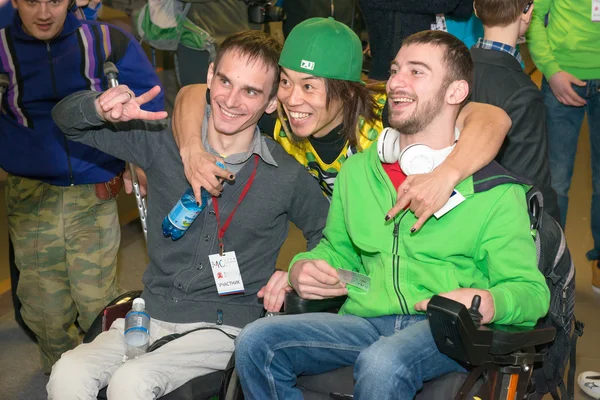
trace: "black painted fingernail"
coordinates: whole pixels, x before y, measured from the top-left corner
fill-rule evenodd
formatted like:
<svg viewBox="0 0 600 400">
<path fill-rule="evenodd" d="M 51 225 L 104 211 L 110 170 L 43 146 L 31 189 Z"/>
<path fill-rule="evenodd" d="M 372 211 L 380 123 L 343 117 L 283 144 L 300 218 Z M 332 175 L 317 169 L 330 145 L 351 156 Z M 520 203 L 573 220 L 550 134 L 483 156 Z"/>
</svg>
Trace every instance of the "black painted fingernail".
<svg viewBox="0 0 600 400">
<path fill-rule="evenodd" d="M 410 232 L 413 233 L 416 231 L 416 228 L 411 228 Z"/>
<path fill-rule="evenodd" d="M 385 221 L 388 221 L 390 218 L 390 216 L 388 215 L 385 216 Z"/>
<path fill-rule="evenodd" d="M 232 180 L 234 179 L 234 175 L 229 175 L 229 179 Z"/>
<path fill-rule="evenodd" d="M 197 206 L 200 206 L 200 202 L 197 202 Z"/>
</svg>

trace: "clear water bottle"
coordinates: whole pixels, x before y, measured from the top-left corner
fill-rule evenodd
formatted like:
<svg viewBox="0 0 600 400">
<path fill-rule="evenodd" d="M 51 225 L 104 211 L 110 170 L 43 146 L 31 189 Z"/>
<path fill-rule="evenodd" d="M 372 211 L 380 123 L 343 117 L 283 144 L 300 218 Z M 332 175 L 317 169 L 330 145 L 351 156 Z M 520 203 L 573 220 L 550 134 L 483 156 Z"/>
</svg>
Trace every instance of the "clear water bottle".
<svg viewBox="0 0 600 400">
<path fill-rule="evenodd" d="M 145 310 L 145 301 L 141 298 L 136 298 L 133 302 L 132 308 L 127 314 L 125 320 L 125 327 L 126 359 L 133 359 L 145 353 L 146 353 L 149 343 L 149 336 L 150 318 L 148 314 Z"/>
<path fill-rule="evenodd" d="M 162 225 L 163 235 L 166 237 L 171 237 L 173 241 L 180 239 L 186 232 L 189 227 L 210 201 L 212 197 L 204 188 L 201 188 L 201 204 L 198 205 L 192 188 L 188 188 L 180 199 L 169 213 L 163 220 Z M 226 168 L 221 162 L 215 163 L 222 168 Z"/>
</svg>

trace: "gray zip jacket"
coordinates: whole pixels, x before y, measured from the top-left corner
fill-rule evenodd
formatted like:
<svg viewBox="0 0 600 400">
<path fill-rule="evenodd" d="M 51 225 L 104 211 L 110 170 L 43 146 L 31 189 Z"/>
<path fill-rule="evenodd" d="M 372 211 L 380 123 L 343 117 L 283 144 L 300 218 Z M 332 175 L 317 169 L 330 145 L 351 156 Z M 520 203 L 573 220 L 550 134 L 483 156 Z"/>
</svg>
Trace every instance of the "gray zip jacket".
<svg viewBox="0 0 600 400">
<path fill-rule="evenodd" d="M 273 273 L 280 249 L 287 236 L 289 220 L 301 229 L 311 250 L 320 240 L 327 216 L 329 205 L 316 180 L 275 142 L 262 136 L 257 128 L 249 153 L 232 155 L 225 158 L 226 166 L 238 171 L 234 183 L 225 185 L 218 204 L 222 224 L 227 220 L 254 168 L 253 154 L 257 154 L 260 158 L 254 183 L 238 208 L 224 237 L 225 251 L 235 251 L 246 293 L 219 297 L 209 263 L 209 255 L 218 253 L 217 222 L 212 202 L 203 211 L 181 239 L 174 241 L 163 236 L 161 222 L 189 187 L 177 147 L 172 134 L 170 121 L 133 121 L 115 124 L 104 121 L 96 112 L 94 102 L 99 93 L 89 91 L 76 93 L 65 98 L 53 109 L 52 116 L 68 139 L 87 144 L 113 156 L 138 165 L 145 171 L 148 181 L 148 253 L 150 262 L 143 276 L 144 289 L 143 294 L 150 317 L 173 323 L 206 322 L 242 327 L 260 316 L 263 308 L 256 294 Z M 209 125 L 205 120 L 203 130 Z"/>
</svg>

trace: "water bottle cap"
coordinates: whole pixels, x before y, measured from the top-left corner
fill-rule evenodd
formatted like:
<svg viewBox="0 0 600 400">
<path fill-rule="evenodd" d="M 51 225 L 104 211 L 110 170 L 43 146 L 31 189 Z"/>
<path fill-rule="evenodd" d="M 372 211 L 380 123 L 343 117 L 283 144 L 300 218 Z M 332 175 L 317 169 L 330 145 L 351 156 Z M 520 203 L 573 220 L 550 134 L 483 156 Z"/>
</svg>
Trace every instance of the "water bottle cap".
<svg viewBox="0 0 600 400">
<path fill-rule="evenodd" d="M 133 300 L 132 309 L 138 309 L 143 310 L 145 307 L 145 302 L 143 298 L 138 297 Z"/>
</svg>

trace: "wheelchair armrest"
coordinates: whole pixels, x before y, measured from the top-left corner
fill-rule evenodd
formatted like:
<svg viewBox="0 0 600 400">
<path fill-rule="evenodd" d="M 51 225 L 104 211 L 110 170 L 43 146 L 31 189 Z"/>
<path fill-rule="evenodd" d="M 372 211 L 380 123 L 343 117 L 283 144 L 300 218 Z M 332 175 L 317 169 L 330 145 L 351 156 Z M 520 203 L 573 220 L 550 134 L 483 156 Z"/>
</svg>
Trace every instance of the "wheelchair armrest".
<svg viewBox="0 0 600 400">
<path fill-rule="evenodd" d="M 295 291 L 293 291 L 286 294 L 284 305 L 284 314 L 298 314 L 316 312 L 337 312 L 344 303 L 346 299 L 346 296 L 340 296 L 338 297 L 320 300 L 309 300 L 301 298 Z"/>
<path fill-rule="evenodd" d="M 546 344 L 551 342 L 555 339 L 556 330 L 553 326 L 543 323 L 539 323 L 531 327 L 523 327 L 491 324 L 486 326 L 489 330 L 493 332 L 493 337 L 490 354 L 495 355 L 505 355 L 530 347 Z"/>
<path fill-rule="evenodd" d="M 112 300 L 99 314 L 88 329 L 83 339 L 83 343 L 89 343 L 102 332 L 107 330 L 115 319 L 122 317 L 131 309 L 131 304 L 134 299 L 141 296 L 142 290 L 134 290 L 125 293 Z M 108 313 L 108 310 L 112 308 L 117 312 Z"/>
<path fill-rule="evenodd" d="M 125 318 L 126 314 L 131 310 L 133 301 L 136 298 L 140 297 L 142 292 L 141 290 L 135 290 L 123 294 L 119 296 L 109 303 L 105 308 L 103 312 L 102 327 L 102 331 L 107 331 L 115 320 L 119 318 Z"/>
<path fill-rule="evenodd" d="M 529 348 L 551 342 L 555 336 L 555 328 L 550 325 L 541 323 L 533 327 L 523 327 L 491 324 L 477 327 L 471 318 L 466 307 L 460 303 L 440 296 L 433 296 L 427 308 L 427 312 L 433 336 L 439 350 L 456 360 L 475 366 L 482 364 L 493 356 L 508 355 Z"/>
<path fill-rule="evenodd" d="M 433 337 L 436 344 L 441 352 L 458 361 L 475 366 L 480 365 L 487 361 L 493 338 L 493 332 L 485 328 L 478 329 L 471 318 L 466 307 L 462 304 L 441 296 L 433 296 L 430 301 L 427 308 L 427 313 Z"/>
<path fill-rule="evenodd" d="M 142 290 L 134 290 L 127 292 L 120 295 L 114 299 L 108 304 L 107 303 L 106 307 L 110 307 L 115 305 L 133 301 L 136 298 L 140 297 L 142 293 Z"/>
</svg>

